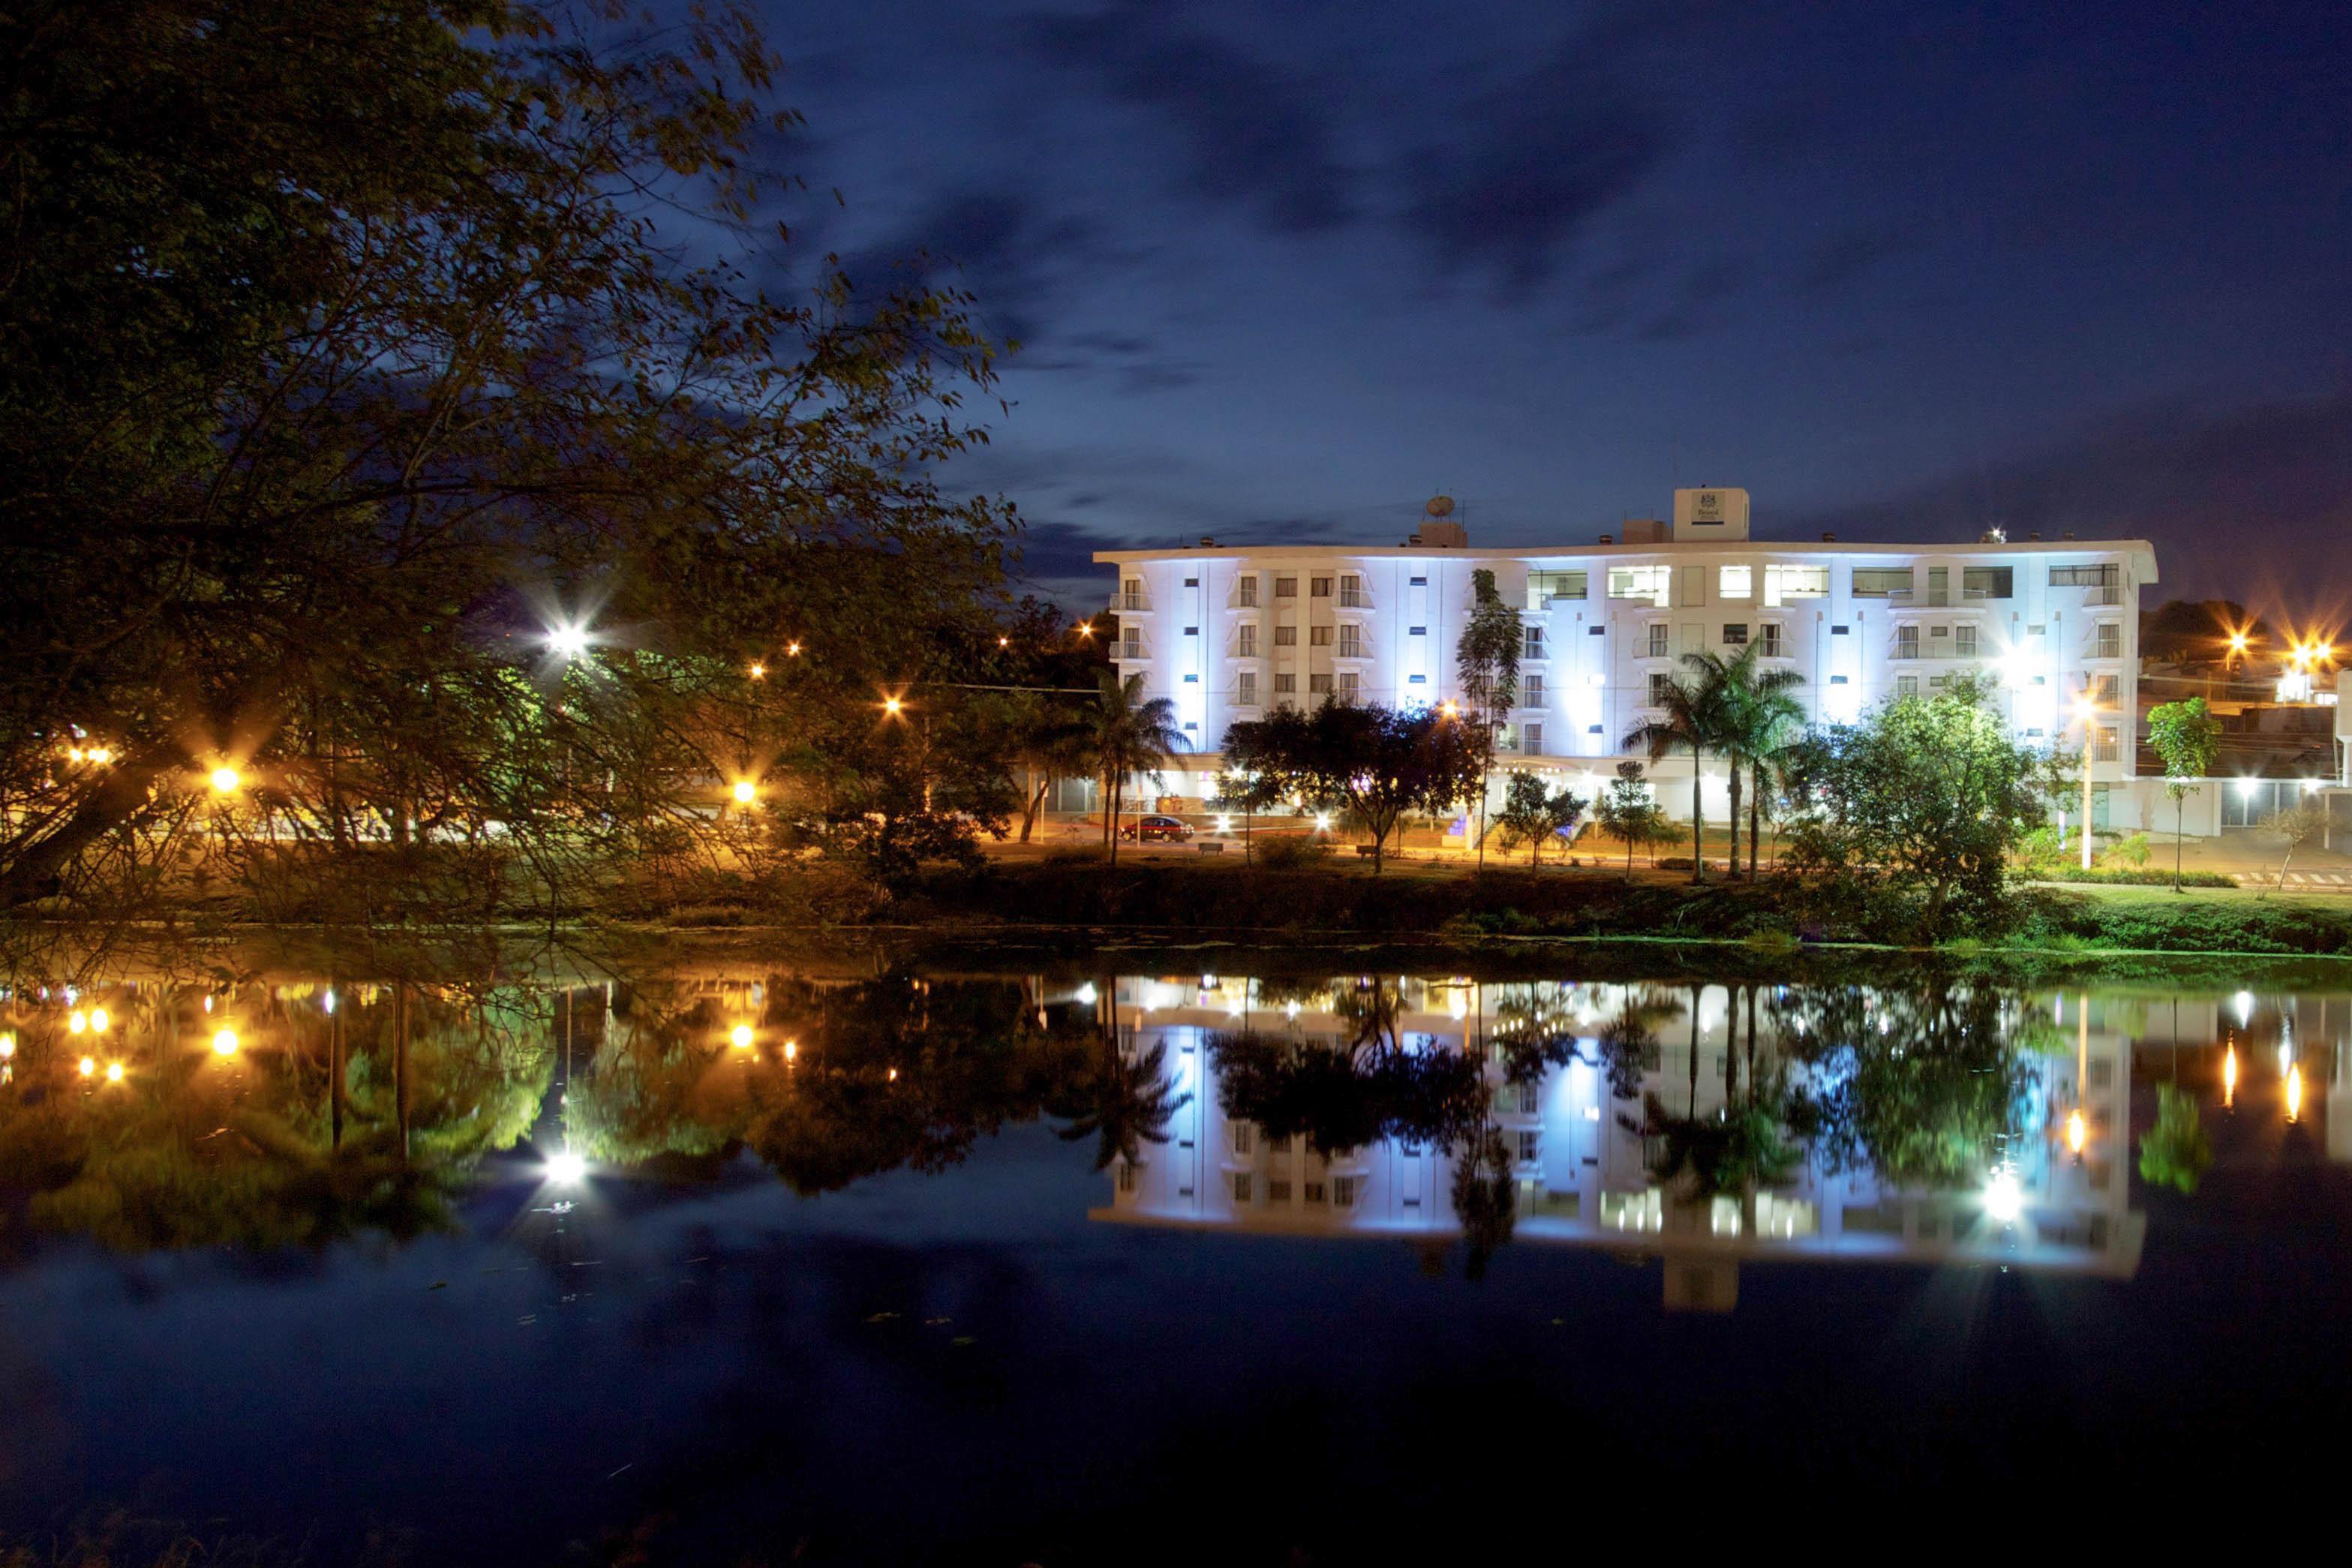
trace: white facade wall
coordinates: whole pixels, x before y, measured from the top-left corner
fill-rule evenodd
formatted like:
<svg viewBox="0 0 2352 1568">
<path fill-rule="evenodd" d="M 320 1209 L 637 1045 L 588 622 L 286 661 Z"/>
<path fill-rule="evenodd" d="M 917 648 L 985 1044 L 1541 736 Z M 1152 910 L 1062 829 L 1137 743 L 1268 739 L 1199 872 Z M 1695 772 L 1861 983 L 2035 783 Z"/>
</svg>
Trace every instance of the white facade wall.
<svg viewBox="0 0 2352 1568">
<path fill-rule="evenodd" d="M 2074 702 L 2086 689 L 2097 694 L 2112 747 L 2094 767 L 2095 781 L 2116 784 L 2134 776 L 2139 593 L 2158 578 L 2152 546 L 2143 542 L 2065 542 L 1917 547 L 1759 542 L 1646 544 L 1501 552 L 1436 547 L 1191 549 L 1097 553 L 1117 576 L 1110 604 L 1122 631 L 1112 653 L 1122 674 L 1143 673 L 1150 696 L 1168 698 L 1202 763 L 1169 780 L 1173 794 L 1209 795 L 1224 729 L 1287 700 L 1307 706 L 1352 688 L 1358 700 L 1409 707 L 1455 698 L 1454 645 L 1473 600 L 1472 573 L 1489 569 L 1533 638 L 1519 668 L 1523 693 L 1505 744 L 1528 767 L 1604 777 L 1626 754 L 1622 737 L 1657 712 L 1649 699 L 1653 677 L 1673 677 L 1685 651 L 1738 652 L 1739 637 L 1778 650 L 1771 659 L 1805 678 L 1796 694 L 1814 720 L 1849 721 L 1913 680 L 1923 694 L 1962 670 L 1994 674 L 2021 739 L 2079 747 Z M 1654 778 L 1688 780 L 1688 759 L 1670 758 L 1652 768 Z M 2138 826 L 2138 802 L 2118 795 L 2116 826 Z M 1910 589 L 1887 591 L 1888 574 L 1906 572 Z M 1727 805 L 1718 781 L 1710 810 Z"/>
</svg>

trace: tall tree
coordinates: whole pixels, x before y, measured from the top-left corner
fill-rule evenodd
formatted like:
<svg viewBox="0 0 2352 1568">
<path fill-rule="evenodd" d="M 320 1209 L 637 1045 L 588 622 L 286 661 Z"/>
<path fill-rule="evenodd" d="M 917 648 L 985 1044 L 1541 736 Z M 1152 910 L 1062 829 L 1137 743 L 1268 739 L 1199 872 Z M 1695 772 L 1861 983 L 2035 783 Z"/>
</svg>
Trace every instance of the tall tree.
<svg viewBox="0 0 2352 1568">
<path fill-rule="evenodd" d="M 947 666 L 992 593 L 1013 519 L 1003 504 L 950 496 L 927 476 L 984 437 L 960 408 L 993 378 L 993 353 L 951 293 L 866 291 L 828 265 L 803 295 L 776 298 L 754 281 L 783 273 L 782 236 L 748 220 L 768 176 L 755 157 L 796 120 L 772 104 L 773 58 L 746 18 L 714 11 L 651 36 L 572 32 L 570 16 L 497 0 L 127 0 L 89 7 L 49 1 L 0 16 L 0 50 L 18 63 L 0 128 L 12 198 L 0 243 L 0 619 L 11 635 L 0 700 L 0 903 L 142 896 L 199 850 L 249 879 L 319 851 L 310 903 L 365 919 L 434 889 L 436 868 L 462 853 L 549 891 L 583 855 L 635 855 L 656 834 L 705 833 L 717 776 L 746 761 L 745 670 L 782 626 L 804 644 L 792 706 L 772 699 L 780 755 L 886 681 Z M 696 246 L 676 247 L 647 217 L 656 208 L 698 226 Z M 104 764 L 58 765 L 77 742 Z"/>
<path fill-rule="evenodd" d="M 2218 757 L 2221 732 L 2221 721 L 2210 713 L 2203 698 L 2196 697 L 2155 707 L 2148 714 L 2150 744 L 2158 752 L 2165 769 L 2167 790 L 2176 804 L 2176 863 L 2173 890 L 2180 892 L 2182 844 L 2185 837 L 2185 797 L 2202 787 L 2191 781 L 2210 777 Z"/>
<path fill-rule="evenodd" d="M 1486 799 L 1497 731 L 1505 724 L 1517 696 L 1518 666 L 1525 637 L 1520 613 L 1500 596 L 1493 570 L 1479 567 L 1472 573 L 1473 603 L 1456 644 L 1456 671 L 1465 722 L 1472 726 L 1480 763 L 1478 778 L 1479 858 L 1483 865 L 1487 807 Z"/>
<path fill-rule="evenodd" d="M 1096 702 L 1087 715 L 1088 729 L 1085 750 L 1102 785 L 1105 809 L 1104 835 L 1113 866 L 1117 860 L 1118 822 L 1129 781 L 1139 774 L 1157 780 L 1171 756 L 1184 744 L 1175 722 L 1173 703 L 1166 698 L 1145 699 L 1145 677 L 1139 673 L 1120 679 L 1115 670 L 1103 671 Z"/>
<path fill-rule="evenodd" d="M 1663 717 L 1639 724 L 1624 737 L 1624 746 L 1644 748 L 1654 761 L 1678 750 L 1687 752 L 1692 758 L 1692 807 L 1694 847 L 1693 883 L 1705 883 L 1703 785 L 1705 754 L 1717 746 L 1723 731 L 1722 687 L 1710 679 L 1709 655 L 1685 654 L 1683 660 L 1689 674 L 1665 682 L 1658 694 Z"/>
<path fill-rule="evenodd" d="M 1507 775 L 1503 810 L 1497 817 L 1509 844 L 1527 844 L 1530 848 L 1531 865 L 1540 865 L 1541 850 L 1548 840 L 1572 830 L 1590 803 L 1565 788 L 1554 792 L 1535 773 L 1515 770 Z"/>
</svg>

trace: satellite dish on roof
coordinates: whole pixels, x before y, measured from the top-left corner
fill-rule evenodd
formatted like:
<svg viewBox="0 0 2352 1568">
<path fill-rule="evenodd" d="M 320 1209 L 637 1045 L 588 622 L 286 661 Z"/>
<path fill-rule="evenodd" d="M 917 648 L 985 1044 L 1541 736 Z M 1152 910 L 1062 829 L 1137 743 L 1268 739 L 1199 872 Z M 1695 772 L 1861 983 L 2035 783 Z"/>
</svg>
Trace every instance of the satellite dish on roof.
<svg viewBox="0 0 2352 1568">
<path fill-rule="evenodd" d="M 1433 519 L 1449 518 L 1454 510 L 1455 502 L 1450 496 L 1441 494 L 1432 499 L 1425 507 L 1425 515 Z"/>
</svg>

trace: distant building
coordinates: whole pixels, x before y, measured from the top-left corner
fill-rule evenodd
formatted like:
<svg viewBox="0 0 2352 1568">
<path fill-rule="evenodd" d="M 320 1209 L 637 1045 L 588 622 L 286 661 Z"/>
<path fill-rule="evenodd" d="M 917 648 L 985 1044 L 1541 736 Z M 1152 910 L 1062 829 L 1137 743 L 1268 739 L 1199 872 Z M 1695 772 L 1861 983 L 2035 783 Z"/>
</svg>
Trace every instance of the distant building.
<svg viewBox="0 0 2352 1568">
<path fill-rule="evenodd" d="M 1115 569 L 1116 662 L 1122 674 L 1144 674 L 1149 695 L 1171 699 L 1192 753 L 1171 772 L 1168 793 L 1195 800 L 1213 795 L 1225 728 L 1284 704 L 1314 705 L 1328 696 L 1411 708 L 1457 698 L 1454 642 L 1473 602 L 1473 572 L 1487 569 L 1523 624 L 1519 699 L 1501 740 L 1508 764 L 1598 784 L 1626 753 L 1623 736 L 1659 712 L 1657 695 L 1685 653 L 1757 648 L 1763 659 L 1804 677 L 1796 694 L 1815 720 L 1843 722 L 1899 692 L 1931 693 L 1965 671 L 1992 676 L 2021 741 L 2081 746 L 2076 701 L 2092 700 L 2095 826 L 2148 826 L 2159 790 L 2136 786 L 2139 595 L 2158 576 L 2153 547 L 2144 541 L 2005 540 L 1933 545 L 1754 540 L 1746 490 L 1706 488 L 1676 490 L 1673 521 L 1634 520 L 1587 544 L 1475 551 L 1442 497 L 1420 532 L 1392 547 L 1282 545 L 1098 552 L 1096 561 Z M 1729 808 L 1720 763 L 1708 763 L 1704 809 L 1718 820 Z M 1687 757 L 1655 763 L 1652 777 L 1688 781 Z M 1687 786 L 1659 792 L 1666 809 L 1687 816 Z"/>
</svg>

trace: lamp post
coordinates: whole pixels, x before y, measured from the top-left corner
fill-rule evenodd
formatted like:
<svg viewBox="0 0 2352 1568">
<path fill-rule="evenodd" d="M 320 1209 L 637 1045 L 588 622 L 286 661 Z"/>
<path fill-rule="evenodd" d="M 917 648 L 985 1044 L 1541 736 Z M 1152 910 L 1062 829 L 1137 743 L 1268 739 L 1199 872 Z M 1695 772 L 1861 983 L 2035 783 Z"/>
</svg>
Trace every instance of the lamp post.
<svg viewBox="0 0 2352 1568">
<path fill-rule="evenodd" d="M 2096 733 L 2095 721 L 2098 707 L 2088 690 L 2076 700 L 2074 713 L 2084 729 L 2083 789 L 2080 866 L 2086 872 L 2092 868 L 2092 818 L 2094 800 L 2093 765 L 2095 751 Z"/>
</svg>

